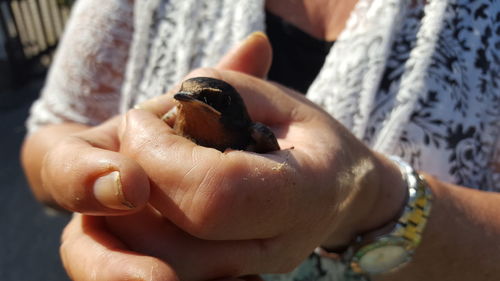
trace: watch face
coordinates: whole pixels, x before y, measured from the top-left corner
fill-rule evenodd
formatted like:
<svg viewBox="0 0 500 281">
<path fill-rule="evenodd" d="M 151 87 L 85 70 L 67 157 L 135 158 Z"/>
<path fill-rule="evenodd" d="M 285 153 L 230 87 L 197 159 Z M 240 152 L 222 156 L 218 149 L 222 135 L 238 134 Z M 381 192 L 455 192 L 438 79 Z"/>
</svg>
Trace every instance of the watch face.
<svg viewBox="0 0 500 281">
<path fill-rule="evenodd" d="M 360 273 L 377 274 L 387 272 L 393 270 L 409 261 L 414 251 L 412 245 L 411 241 L 401 237 L 387 236 L 378 239 L 360 248 L 353 256 L 351 262 L 351 269 L 355 272 Z"/>
<path fill-rule="evenodd" d="M 364 271 L 371 274 L 375 274 L 389 271 L 395 268 L 404 263 L 409 259 L 409 255 L 405 247 L 397 245 L 385 245 L 380 247 L 372 249 L 364 254 L 358 261 L 359 267 Z"/>
</svg>

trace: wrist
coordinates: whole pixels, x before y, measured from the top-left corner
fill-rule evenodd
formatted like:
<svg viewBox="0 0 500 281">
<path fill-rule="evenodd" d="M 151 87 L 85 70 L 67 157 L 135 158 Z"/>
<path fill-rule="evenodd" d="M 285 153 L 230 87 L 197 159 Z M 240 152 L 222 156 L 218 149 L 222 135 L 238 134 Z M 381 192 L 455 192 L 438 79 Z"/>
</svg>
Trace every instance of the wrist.
<svg viewBox="0 0 500 281">
<path fill-rule="evenodd" d="M 400 168 L 391 160 L 381 154 L 375 153 L 377 164 L 377 176 L 378 174 L 377 188 L 378 192 L 375 200 L 374 200 L 371 208 L 360 223 L 360 233 L 364 233 L 381 227 L 400 216 L 402 210 L 407 200 L 407 195 L 408 191 L 407 184 L 403 178 Z"/>
<path fill-rule="evenodd" d="M 344 227 L 340 227 L 335 234 L 329 237 L 321 246 L 330 249 L 341 249 L 348 246 L 352 242 L 354 238 L 361 234 L 366 233 L 379 228 L 394 220 L 400 215 L 407 198 L 407 187 L 398 166 L 389 159 L 375 152 L 372 159 L 373 167 L 371 172 L 367 174 L 366 179 L 362 181 L 363 184 L 359 187 L 359 191 L 354 198 L 349 211 L 346 210 L 341 223 Z"/>
<path fill-rule="evenodd" d="M 400 170 L 401 177 L 406 186 L 407 192 L 404 205 L 400 210 L 397 216 L 377 228 L 366 231 L 357 236 L 355 240 L 341 253 L 334 254 L 326 252 L 322 249 L 317 249 L 317 253 L 324 257 L 340 259 L 347 264 L 350 272 L 354 274 L 370 275 L 391 272 L 401 268 L 412 260 L 414 254 L 422 239 L 423 230 L 425 229 L 432 205 L 433 196 L 428 183 L 410 165 L 399 158 L 394 156 L 390 158 Z"/>
</svg>

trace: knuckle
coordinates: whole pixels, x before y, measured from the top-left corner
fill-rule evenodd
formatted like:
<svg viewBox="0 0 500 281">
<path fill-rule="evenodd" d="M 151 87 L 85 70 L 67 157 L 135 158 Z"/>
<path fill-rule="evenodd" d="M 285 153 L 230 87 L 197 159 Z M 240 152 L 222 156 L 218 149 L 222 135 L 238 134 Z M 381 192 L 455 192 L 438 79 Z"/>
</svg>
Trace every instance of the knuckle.
<svg viewBox="0 0 500 281">
<path fill-rule="evenodd" d="M 141 154 L 142 155 L 147 154 L 149 148 L 152 143 L 152 141 L 145 138 L 133 137 L 129 137 L 131 138 L 127 138 L 127 141 L 123 142 L 121 149 L 127 155 L 135 159 L 140 159 Z"/>
<path fill-rule="evenodd" d="M 157 125 L 150 122 L 150 116 L 146 116 L 137 109 L 132 109 L 126 113 L 125 121 L 120 133 L 120 152 L 130 157 L 140 159 L 157 151 L 161 147 L 165 147 L 169 144 L 165 142 L 166 138 L 164 136 L 169 134 L 165 132 L 168 131 L 168 125 L 159 129 Z"/>
</svg>

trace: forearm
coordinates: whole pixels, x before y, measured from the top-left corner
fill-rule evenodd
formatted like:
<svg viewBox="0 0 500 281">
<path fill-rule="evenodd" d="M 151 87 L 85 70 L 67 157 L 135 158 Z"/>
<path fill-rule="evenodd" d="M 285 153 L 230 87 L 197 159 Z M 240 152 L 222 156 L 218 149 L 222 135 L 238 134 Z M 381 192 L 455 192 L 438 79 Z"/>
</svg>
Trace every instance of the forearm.
<svg viewBox="0 0 500 281">
<path fill-rule="evenodd" d="M 476 280 L 498 280 L 500 272 L 497 262 L 500 258 L 500 194 L 484 192 L 444 183 L 427 176 L 426 178 L 434 195 L 434 199 L 431 214 L 426 228 L 423 234 L 422 242 L 418 248 L 412 262 L 397 272 L 374 278 L 375 281 L 406 280 Z"/>
<path fill-rule="evenodd" d="M 76 123 L 61 123 L 63 124 L 49 125 L 41 128 L 33 134 L 26 137 L 23 144 L 21 154 L 21 160 L 24 171 L 33 193 L 40 202 L 48 205 L 55 206 L 54 200 L 49 193 L 44 190 L 41 177 L 41 169 L 44 157 L 49 150 L 57 145 L 60 140 L 67 136 L 87 129 L 88 127 L 84 125 Z"/>
</svg>

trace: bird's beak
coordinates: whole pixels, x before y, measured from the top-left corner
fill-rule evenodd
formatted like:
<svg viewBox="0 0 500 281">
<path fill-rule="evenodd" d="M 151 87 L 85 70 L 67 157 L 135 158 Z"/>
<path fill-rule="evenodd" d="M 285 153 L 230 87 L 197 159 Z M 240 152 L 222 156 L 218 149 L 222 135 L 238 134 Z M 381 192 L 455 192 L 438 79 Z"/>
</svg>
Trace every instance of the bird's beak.
<svg viewBox="0 0 500 281">
<path fill-rule="evenodd" d="M 182 104 L 193 108 L 199 108 L 216 115 L 219 116 L 221 115 L 221 112 L 220 112 L 211 106 L 206 103 L 199 100 L 193 97 L 193 94 L 189 92 L 177 92 L 173 97 L 174 99 L 178 101 Z"/>
<path fill-rule="evenodd" d="M 180 102 L 192 102 L 197 100 L 193 97 L 192 93 L 188 92 L 179 92 L 174 95 L 174 99 L 175 99 Z"/>
</svg>

